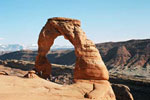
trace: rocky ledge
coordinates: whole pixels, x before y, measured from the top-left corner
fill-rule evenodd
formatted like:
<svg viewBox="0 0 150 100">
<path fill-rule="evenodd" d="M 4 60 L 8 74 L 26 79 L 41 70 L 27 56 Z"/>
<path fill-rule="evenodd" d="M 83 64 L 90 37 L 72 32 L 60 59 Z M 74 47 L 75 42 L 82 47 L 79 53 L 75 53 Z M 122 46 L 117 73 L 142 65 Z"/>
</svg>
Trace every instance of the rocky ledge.
<svg viewBox="0 0 150 100">
<path fill-rule="evenodd" d="M 95 92 L 93 96 L 92 97 L 87 93 L 89 93 L 94 90 L 105 89 L 107 88 L 107 85 L 104 85 L 106 84 L 110 84 L 106 81 L 100 81 L 94 82 L 85 80 L 81 80 L 75 83 L 76 84 L 66 85 L 62 85 L 51 82 L 50 82 L 39 77 L 23 78 L 15 76 L 1 75 L 0 76 L 0 91 L 1 89 L 0 94 L 1 100 L 94 100 L 109 100 L 109 97 L 105 97 L 107 98 L 103 99 L 103 95 L 105 95 L 104 91 L 103 93 L 101 93 Z M 118 95 L 116 95 L 117 100 L 133 100 L 133 98 L 129 91 L 129 88 L 126 86 L 119 84 L 121 85 L 117 85 L 113 84 L 112 86 L 114 90 L 114 92 Z M 113 94 L 112 96 L 114 96 Z M 93 97 L 94 95 L 94 99 Z"/>
</svg>

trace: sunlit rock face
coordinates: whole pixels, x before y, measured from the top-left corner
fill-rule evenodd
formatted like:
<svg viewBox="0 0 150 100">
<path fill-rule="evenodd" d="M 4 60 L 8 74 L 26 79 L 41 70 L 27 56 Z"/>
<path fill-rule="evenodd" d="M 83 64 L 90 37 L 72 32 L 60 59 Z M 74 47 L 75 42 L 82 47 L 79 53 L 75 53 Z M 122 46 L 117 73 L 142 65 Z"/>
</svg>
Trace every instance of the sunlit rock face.
<svg viewBox="0 0 150 100">
<path fill-rule="evenodd" d="M 56 17 L 57 18 L 53 18 L 49 19 L 48 20 L 46 24 L 41 31 L 40 36 L 39 34 L 38 47 L 39 45 L 38 51 L 38 55 L 36 59 L 36 68 L 38 72 L 42 73 L 43 78 L 44 77 L 48 77 L 51 73 L 51 66 L 46 57 L 46 55 L 49 50 L 53 44 L 55 39 L 59 36 L 62 35 L 74 45 L 76 57 L 76 62 L 74 74 L 74 78 L 77 79 L 89 79 L 104 80 L 108 80 L 109 77 L 108 72 L 105 65 L 102 60 L 98 50 L 97 50 L 95 45 L 91 40 L 87 39 L 86 35 L 80 27 L 80 21 L 78 20 L 73 19 Z"/>
</svg>

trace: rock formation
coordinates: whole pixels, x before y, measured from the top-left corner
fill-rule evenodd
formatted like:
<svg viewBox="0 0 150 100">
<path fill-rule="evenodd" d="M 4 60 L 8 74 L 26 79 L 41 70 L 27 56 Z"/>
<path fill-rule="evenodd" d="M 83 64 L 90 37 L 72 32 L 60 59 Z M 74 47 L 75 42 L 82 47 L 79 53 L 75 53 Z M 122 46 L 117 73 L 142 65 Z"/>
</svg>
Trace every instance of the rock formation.
<svg viewBox="0 0 150 100">
<path fill-rule="evenodd" d="M 0 75 L 8 75 L 8 73 L 4 71 L 0 71 Z"/>
<path fill-rule="evenodd" d="M 134 100 L 132 94 L 131 95 L 129 87 L 126 86 L 121 84 L 112 84 L 112 87 L 114 91 L 117 96 L 116 97 L 117 100 Z"/>
<path fill-rule="evenodd" d="M 88 83 L 93 84 L 93 89 L 89 92 L 87 92 L 84 96 L 92 99 L 103 100 L 107 99 L 108 100 L 115 100 L 115 96 L 109 82 L 108 81 L 109 77 L 107 69 L 100 55 L 98 50 L 93 42 L 87 38 L 85 34 L 80 27 L 80 21 L 78 20 L 66 18 L 55 17 L 55 18 L 48 19 L 48 20 L 46 24 L 41 31 L 39 36 L 38 45 L 38 54 L 36 58 L 35 65 L 35 67 L 39 75 L 44 78 L 49 78 L 49 77 L 51 73 L 51 65 L 46 57 L 46 55 L 50 49 L 54 42 L 55 38 L 56 38 L 61 35 L 63 35 L 65 39 L 69 40 L 71 42 L 75 49 L 76 59 L 76 61 L 74 73 L 74 79 L 76 83 L 76 84 L 81 81 L 85 82 L 83 83 Z"/>
<path fill-rule="evenodd" d="M 26 75 L 23 76 L 26 78 L 37 78 L 39 76 L 37 76 L 35 71 L 33 70 L 29 71 Z"/>
<path fill-rule="evenodd" d="M 100 94 L 96 94 L 99 92 L 94 93 L 90 92 L 92 90 L 93 86 L 91 83 L 87 82 L 77 82 L 76 84 L 68 85 L 64 85 L 56 84 L 40 78 L 33 78 L 31 79 L 18 77 L 16 76 L 12 76 L 0 75 L 0 100 L 114 100 L 109 98 L 109 95 L 106 96 L 106 98 L 102 97 L 106 94 L 105 90 L 109 89 L 106 84 L 98 86 L 100 84 L 95 84 L 94 87 L 95 90 L 104 89 L 104 91 L 99 93 Z M 118 94 L 119 97 L 115 96 L 119 99 L 116 100 L 133 100 L 131 99 L 126 98 L 124 97 L 129 97 L 124 94 L 121 93 L 127 93 L 121 90 L 123 90 L 124 89 L 120 89 L 117 85 L 117 88 L 116 85 L 113 85 L 114 89 L 116 87 L 115 92 L 118 88 L 119 93 Z M 101 96 L 97 99 L 92 98 L 92 95 L 96 95 Z M 91 93 L 86 95 L 83 95 L 87 93 Z M 149 99 L 145 99 L 143 100 L 147 100 Z M 92 99 L 89 99 L 90 97 Z M 107 83 L 109 84 L 108 81 Z M 87 98 L 88 96 L 89 98 Z M 125 98 L 122 98 L 123 97 Z"/>
<path fill-rule="evenodd" d="M 62 35 L 74 45 L 76 57 L 77 57 L 76 60 L 74 76 L 75 79 L 83 79 L 108 80 L 109 77 L 108 72 L 105 65 L 102 60 L 98 50 L 97 50 L 95 45 L 91 40 L 87 39 L 86 35 L 85 34 L 80 27 L 80 22 L 81 21 L 72 19 L 64 18 L 52 18 L 48 20 L 48 21 L 41 31 L 38 42 L 38 47 L 39 45 L 38 51 L 38 55 L 36 58 L 36 64 L 35 66 L 38 72 L 43 74 L 40 76 L 43 76 L 45 78 L 49 77 L 49 76 L 51 73 L 51 66 L 46 57 L 46 56 L 56 37 Z"/>
</svg>

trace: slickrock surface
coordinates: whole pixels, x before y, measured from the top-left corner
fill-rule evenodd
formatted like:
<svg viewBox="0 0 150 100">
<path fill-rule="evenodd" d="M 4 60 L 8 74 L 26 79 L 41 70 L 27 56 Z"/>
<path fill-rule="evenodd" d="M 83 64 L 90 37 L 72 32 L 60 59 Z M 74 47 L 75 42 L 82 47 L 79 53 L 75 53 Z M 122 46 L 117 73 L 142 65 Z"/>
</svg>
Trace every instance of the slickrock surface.
<svg viewBox="0 0 150 100">
<path fill-rule="evenodd" d="M 84 95 L 86 99 L 87 98 L 101 100 L 115 100 L 115 95 L 108 80 L 109 78 L 108 71 L 100 55 L 98 50 L 95 45 L 92 41 L 88 39 L 83 31 L 80 27 L 80 21 L 78 20 L 68 18 L 56 17 L 57 18 L 52 18 L 48 20 L 46 24 L 41 31 L 39 36 L 38 45 L 38 54 L 36 58 L 35 65 L 35 67 L 39 75 L 45 79 L 50 77 L 51 73 L 51 65 L 46 57 L 46 55 L 50 49 L 54 42 L 54 41 L 58 36 L 63 35 L 65 39 L 69 40 L 73 45 L 75 49 L 76 60 L 74 74 L 74 79 L 76 83 L 73 85 L 77 86 L 80 81 L 80 84 L 85 83 L 85 80 L 88 85 L 90 81 L 90 84 L 94 87 L 89 91 L 83 92 L 84 91 L 83 88 L 88 88 L 86 86 L 79 88 L 83 90 L 82 92 L 83 93 L 82 96 Z M 80 95 L 79 93 L 77 96 Z"/>
<path fill-rule="evenodd" d="M 53 84 L 57 83 L 60 84 L 67 84 L 68 87 L 72 86 L 76 86 L 75 84 L 68 86 L 68 84 L 72 84 L 72 75 L 74 74 L 71 74 L 73 69 L 69 68 L 68 66 L 64 66 L 60 65 L 52 64 L 52 70 L 53 68 L 52 75 L 52 80 L 50 80 L 56 83 L 52 83 Z M 98 97 L 105 93 L 107 89 L 111 88 L 112 87 L 107 87 L 108 81 L 90 80 L 78 80 L 76 81 L 80 84 L 81 82 L 87 84 L 91 84 L 90 87 L 92 86 L 91 90 L 90 90 L 86 93 L 84 92 L 83 94 L 85 98 L 82 99 L 88 98 L 90 98 L 92 97 L 91 94 Z M 9 76 L 5 78 L 10 78 L 10 80 L 14 76 L 18 76 L 22 78 L 23 79 L 31 80 L 31 84 L 33 84 L 34 85 L 32 81 L 36 80 L 33 78 L 40 78 L 34 73 L 36 72 L 32 70 L 28 72 L 27 72 L 17 69 L 15 70 L 14 68 L 10 69 L 11 68 L 1 65 L 0 66 L 0 73 L 3 72 L 1 73 L 7 72 Z M 130 92 L 128 87 L 124 85 L 121 84 L 113 84 L 112 86 L 116 96 L 117 100 L 133 100 L 132 96 Z M 133 94 L 136 95 L 137 100 L 141 100 L 140 98 L 144 99 L 143 98 L 141 97 L 137 97 L 137 95 L 139 95 L 140 94 L 138 90 L 137 94 Z M 144 95 L 144 98 L 145 100 L 149 100 L 148 98 L 149 96 Z M 141 87 L 141 85 L 139 83 L 135 82 L 133 82 L 135 88 L 135 83 L 140 85 L 140 89 Z M 5 81 L 5 85 L 7 85 L 11 82 L 10 81 L 7 81 L 6 83 Z M 103 90 L 102 89 L 106 90 L 101 93 L 99 93 L 99 90 Z M 25 63 L 25 61 L 23 64 L 23 61 L 18 61 L 18 63 L 22 62 L 23 67 Z M 23 84 L 27 84 L 29 83 L 25 80 Z M 11 81 L 12 84 L 16 83 L 16 81 Z M 20 88 L 20 85 L 16 86 L 15 88 Z M 96 92 L 95 94 L 93 90 L 98 91 L 97 94 Z M 148 93 L 147 88 L 145 87 L 144 89 L 147 89 L 147 90 L 144 90 Z M 6 74 L 0 74 L 0 76 L 4 75 L 8 75 Z M 111 79 L 110 81 L 114 82 L 114 80 Z M 22 92 L 22 90 L 18 90 L 18 92 L 19 94 L 19 91 Z M 118 82 L 123 82 L 120 80 L 118 80 Z M 14 61 L 16 62 L 16 66 L 17 64 L 18 66 L 17 61 Z M 13 63 L 12 63 L 14 67 L 15 64 Z M 48 81 L 50 85 L 51 83 L 52 82 L 50 82 Z M 144 85 L 148 87 L 148 83 L 147 85 Z M 2 94 L 0 94 L 2 96 L 3 96 L 3 92 Z M 117 80 L 115 80 L 116 83 L 117 83 Z M 86 88 L 86 86 L 82 88 Z M 17 94 L 17 97 L 14 98 L 17 98 L 18 96 Z M 62 99 L 59 100 L 63 100 L 63 97 Z M 22 77 L 25 76 L 25 78 Z M 18 78 L 15 79 L 18 80 Z M 4 80 L 0 80 L 1 81 L 3 81 Z M 143 89 L 140 90 L 144 91 L 143 90 Z M 54 89 L 53 93 L 55 91 Z M 60 94 L 63 95 L 63 94 L 64 93 Z M 52 97 L 51 97 L 49 98 L 54 98 Z M 72 97 L 70 98 L 75 98 L 73 97 Z M 101 99 L 103 100 L 105 98 Z M 40 81 L 39 84 L 41 83 Z M 101 84 L 104 83 L 106 84 Z M 13 100 L 13 98 L 11 99 L 12 100 Z M 5 62 L 7 62 L 6 60 Z M 10 62 L 9 60 L 8 62 Z M 14 62 L 13 60 L 12 62 Z M 28 65 L 27 63 L 26 65 Z M 21 84 L 20 82 L 19 84 Z M 24 88 L 26 88 L 25 86 Z M 31 89 L 33 89 L 32 87 Z M 72 89 L 71 87 L 70 89 Z M 93 93 L 91 92 L 93 91 Z M 26 96 L 25 98 L 27 98 Z M 43 100 L 43 98 L 41 99 Z M 33 65 L 34 67 L 34 64 Z M 30 79 L 27 79 L 28 78 Z M 9 96 L 9 93 L 8 94 Z"/>
<path fill-rule="evenodd" d="M 14 76 L 10 76 L 0 75 L 0 100 L 91 100 L 84 97 L 85 94 L 88 93 L 93 90 L 93 82 L 87 82 L 81 81 L 83 82 L 77 82 L 76 84 L 68 85 L 59 85 L 48 81 L 40 78 L 22 78 Z M 102 96 L 107 94 L 104 91 L 104 93 L 97 94 L 99 95 L 99 98 L 93 100 L 112 100 L 114 99 L 109 99 L 111 98 L 107 95 L 106 98 L 101 99 Z M 98 87 L 102 89 L 103 89 L 107 88 L 107 85 L 103 84 L 102 87 Z M 105 81 L 100 81 L 100 85 L 102 83 L 105 83 Z M 106 82 L 106 83 L 110 84 L 107 82 Z"/>
</svg>

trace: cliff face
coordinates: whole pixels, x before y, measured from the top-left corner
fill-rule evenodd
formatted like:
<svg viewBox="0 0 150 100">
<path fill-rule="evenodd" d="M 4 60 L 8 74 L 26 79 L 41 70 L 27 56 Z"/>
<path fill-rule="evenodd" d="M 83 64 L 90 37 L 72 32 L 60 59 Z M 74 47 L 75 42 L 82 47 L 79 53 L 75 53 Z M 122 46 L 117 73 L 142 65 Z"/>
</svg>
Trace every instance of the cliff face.
<svg viewBox="0 0 150 100">
<path fill-rule="evenodd" d="M 99 49 L 100 53 L 102 56 L 102 57 L 108 68 L 114 67 L 131 68 L 139 67 L 141 68 L 145 68 L 150 66 L 150 39 L 145 39 L 147 40 L 132 40 L 124 42 L 107 42 L 109 43 L 96 44 L 97 48 Z"/>
</svg>

